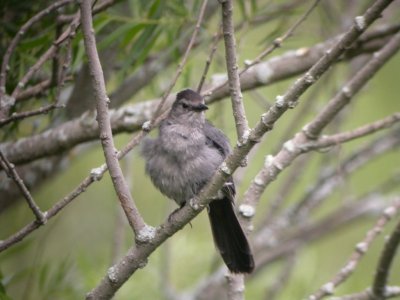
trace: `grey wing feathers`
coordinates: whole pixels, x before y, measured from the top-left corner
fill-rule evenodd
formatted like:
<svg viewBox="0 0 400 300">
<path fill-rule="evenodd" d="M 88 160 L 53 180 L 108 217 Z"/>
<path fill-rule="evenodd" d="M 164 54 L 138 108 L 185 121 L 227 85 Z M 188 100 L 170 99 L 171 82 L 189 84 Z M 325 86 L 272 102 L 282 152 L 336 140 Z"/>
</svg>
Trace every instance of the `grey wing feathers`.
<svg viewBox="0 0 400 300">
<path fill-rule="evenodd" d="M 218 149 L 218 150 L 224 158 L 228 155 L 231 151 L 228 139 L 222 131 L 215 127 L 210 123 L 207 120 L 204 125 L 204 132 L 207 138 L 207 142 L 212 146 Z"/>
<path fill-rule="evenodd" d="M 204 132 L 207 138 L 207 143 L 212 147 L 216 147 L 221 154 L 224 158 L 231 152 L 230 145 L 228 139 L 222 131 L 215 127 L 208 121 L 206 121 L 204 127 Z M 225 195 L 234 203 L 234 197 L 236 192 L 232 176 L 226 182 L 222 189 Z"/>
</svg>

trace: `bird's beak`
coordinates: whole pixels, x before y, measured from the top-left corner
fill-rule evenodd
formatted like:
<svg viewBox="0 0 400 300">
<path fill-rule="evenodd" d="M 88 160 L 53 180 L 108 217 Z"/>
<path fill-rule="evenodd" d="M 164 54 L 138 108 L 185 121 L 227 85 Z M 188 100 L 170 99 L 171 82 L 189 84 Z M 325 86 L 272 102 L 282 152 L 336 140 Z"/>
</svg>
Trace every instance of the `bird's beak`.
<svg viewBox="0 0 400 300">
<path fill-rule="evenodd" d="M 207 108 L 209 107 L 204 104 L 199 104 L 197 105 L 192 107 L 194 111 L 200 112 L 209 109 Z"/>
</svg>

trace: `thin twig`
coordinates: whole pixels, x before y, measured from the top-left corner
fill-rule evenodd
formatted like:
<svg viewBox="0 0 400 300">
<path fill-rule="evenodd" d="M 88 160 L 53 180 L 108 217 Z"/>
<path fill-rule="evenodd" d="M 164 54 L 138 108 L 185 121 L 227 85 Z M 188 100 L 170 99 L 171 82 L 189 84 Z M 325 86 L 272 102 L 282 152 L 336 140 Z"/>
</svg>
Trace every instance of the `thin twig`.
<svg viewBox="0 0 400 300">
<path fill-rule="evenodd" d="M 386 298 L 386 286 L 388 279 L 390 269 L 397 251 L 398 247 L 400 243 L 400 223 L 399 221 L 389 238 L 385 245 L 380 258 L 375 275 L 374 281 L 372 287 L 372 291 L 374 296 L 376 300 L 382 300 Z M 385 213 L 390 217 L 396 214 L 398 207 L 393 207 Z"/>
<path fill-rule="evenodd" d="M 15 166 L 9 162 L 2 152 L 0 150 L 0 164 L 4 170 L 5 170 L 9 177 L 11 177 L 17 185 L 27 202 L 30 208 L 35 216 L 38 223 L 42 225 L 47 222 L 46 214 L 44 214 L 36 203 L 23 181 L 20 177 L 15 169 Z"/>
<path fill-rule="evenodd" d="M 350 131 L 327 136 L 323 136 L 319 139 L 315 141 L 311 141 L 302 145 L 302 149 L 306 152 L 317 149 L 321 149 L 344 143 L 367 135 L 371 134 L 380 130 L 386 129 L 391 127 L 398 122 L 400 122 L 400 113 L 396 113 L 392 115 L 385 118 L 366 125 L 360 127 Z"/>
<path fill-rule="evenodd" d="M 105 84 L 101 65 L 97 50 L 92 21 L 91 0 L 84 0 L 80 2 L 81 14 L 81 21 L 85 47 L 91 76 L 92 76 L 92 85 L 96 101 L 97 113 L 97 117 L 100 133 L 100 138 L 106 161 L 114 187 L 126 216 L 137 238 L 139 238 L 142 230 L 147 228 L 147 227 L 136 206 L 131 195 L 123 174 L 118 162 L 116 149 L 114 145 L 110 120 L 108 110 L 109 99 L 106 92 Z"/>
<path fill-rule="evenodd" d="M 159 116 L 162 110 L 163 106 L 165 102 L 175 85 L 182 72 L 188 58 L 190 52 L 193 46 L 195 41 L 203 19 L 204 14 L 207 4 L 208 0 L 203 0 L 200 10 L 196 25 L 188 45 L 182 59 L 178 65 L 178 67 L 172 80 L 168 87 L 164 93 L 159 103 L 151 120 L 149 125 L 146 130 L 148 130 L 154 126 L 155 121 Z"/>
<path fill-rule="evenodd" d="M 61 96 L 62 89 L 68 77 L 67 74 L 68 70 L 70 67 L 72 59 L 72 50 L 73 52 L 72 45 L 72 36 L 69 36 L 69 37 L 66 42 L 65 49 L 66 47 L 66 52 L 63 59 L 61 68 L 60 69 L 57 77 L 56 100 L 57 103 L 60 103 Z M 59 59 L 59 62 L 61 62 L 61 59 Z"/>
<path fill-rule="evenodd" d="M 46 114 L 54 109 L 65 108 L 65 105 L 51 104 L 46 106 L 40 107 L 41 108 L 35 110 L 18 113 L 14 113 L 8 118 L 4 119 L 0 119 L 0 127 L 5 125 L 11 122 L 27 118 L 33 116 L 44 114 Z"/>
<path fill-rule="evenodd" d="M 51 77 L 51 83 L 52 85 L 56 85 L 59 79 L 60 71 L 60 59 L 61 61 L 60 52 L 60 48 L 57 48 L 54 54 L 52 59 L 51 74 L 50 79 Z M 58 24 L 56 24 L 55 33 L 55 39 L 57 39 L 62 32 L 62 25 Z"/>
<path fill-rule="evenodd" d="M 205 65 L 204 70 L 197 88 L 197 91 L 200 95 L 202 87 L 205 81 L 206 77 L 207 74 L 215 53 L 217 49 L 218 44 L 220 40 L 219 35 L 220 37 L 220 33 L 218 32 L 216 32 L 213 37 L 211 47 L 211 49 Z"/>
<path fill-rule="evenodd" d="M 337 297 L 333 297 L 329 300 L 377 300 L 373 294 L 370 288 L 369 288 L 364 291 L 358 293 Z M 385 294 L 383 299 L 398 298 L 400 295 L 400 286 L 386 286 L 385 289 Z"/>
<path fill-rule="evenodd" d="M 116 3 L 116 0 L 103 0 L 105 1 L 100 1 L 98 5 L 94 5 L 97 3 L 94 3 L 92 14 L 95 15 L 105 10 Z M 68 23 L 72 21 L 74 19 L 75 15 L 76 14 L 71 14 L 73 15 L 59 15 L 57 18 L 57 22 L 60 23 Z"/>
<path fill-rule="evenodd" d="M 23 91 L 22 90 L 16 99 L 15 99 L 17 102 L 27 100 L 43 93 L 48 89 L 54 86 L 51 79 L 46 79 L 30 87 Z M 71 76 L 66 76 L 65 81 L 65 82 L 70 81 L 74 78 Z"/>
<path fill-rule="evenodd" d="M 322 175 L 314 185 L 287 211 L 286 216 L 287 219 L 294 223 L 299 222 L 308 216 L 310 212 L 320 205 L 323 200 L 339 185 L 346 176 L 363 166 L 368 162 L 378 155 L 390 150 L 397 148 L 400 144 L 400 134 L 396 130 L 375 139 L 352 153 L 337 167 L 328 168 L 321 171 Z M 337 175 L 337 169 L 341 169 L 340 180 Z"/>
<path fill-rule="evenodd" d="M 275 50 L 278 48 L 280 48 L 285 40 L 292 36 L 295 31 L 308 17 L 316 7 L 319 3 L 322 0 L 315 0 L 314 2 L 308 9 L 281 37 L 276 38 L 273 42 L 273 44 L 266 49 L 261 53 L 253 60 L 252 61 L 247 63 L 244 69 L 240 71 L 240 75 L 247 71 L 248 69 L 257 64 L 261 62 L 264 58 L 270 54 Z"/>
<path fill-rule="evenodd" d="M 249 134 L 249 127 L 243 102 L 243 96 L 241 91 L 236 50 L 236 44 L 234 32 L 233 11 L 233 0 L 220 0 L 222 8 L 222 25 L 225 47 L 225 52 L 226 66 L 228 77 L 229 87 L 231 99 L 233 114 L 235 122 L 238 140 L 239 145 L 243 144 L 246 140 Z"/>
<path fill-rule="evenodd" d="M 283 42 L 287 39 L 292 36 L 294 32 L 307 18 L 315 8 L 321 0 L 316 0 L 304 14 L 285 32 L 282 36 L 275 39 L 272 44 L 259 54 L 256 58 L 251 61 L 245 61 L 245 67 L 239 72 L 239 76 L 241 76 L 252 67 L 259 63 L 267 56 L 273 52 L 273 51 L 282 46 Z M 206 92 L 207 94 L 211 94 L 228 84 L 228 79 L 226 81 Z"/>
<path fill-rule="evenodd" d="M 368 250 L 371 244 L 382 231 L 387 222 L 393 218 L 397 214 L 400 209 L 400 199 L 396 199 L 393 203 L 384 210 L 381 217 L 377 221 L 371 230 L 368 231 L 364 239 L 356 245 L 355 250 L 350 257 L 346 263 L 334 277 L 330 281 L 326 283 L 316 292 L 308 297 L 309 300 L 318 300 L 323 298 L 334 293 L 335 288 L 345 281 L 354 271 L 361 259 L 365 254 Z"/>
</svg>

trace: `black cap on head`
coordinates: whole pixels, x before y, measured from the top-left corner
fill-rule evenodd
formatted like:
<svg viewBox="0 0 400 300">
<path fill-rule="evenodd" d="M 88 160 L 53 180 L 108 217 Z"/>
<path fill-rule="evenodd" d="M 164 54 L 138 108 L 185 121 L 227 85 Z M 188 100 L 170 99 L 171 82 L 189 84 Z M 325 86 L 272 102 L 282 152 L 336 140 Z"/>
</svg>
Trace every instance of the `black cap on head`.
<svg viewBox="0 0 400 300">
<path fill-rule="evenodd" d="M 178 100 L 182 99 L 186 99 L 190 101 L 202 101 L 202 96 L 196 92 L 190 89 L 187 89 L 180 91 L 177 95 L 176 99 Z"/>
</svg>

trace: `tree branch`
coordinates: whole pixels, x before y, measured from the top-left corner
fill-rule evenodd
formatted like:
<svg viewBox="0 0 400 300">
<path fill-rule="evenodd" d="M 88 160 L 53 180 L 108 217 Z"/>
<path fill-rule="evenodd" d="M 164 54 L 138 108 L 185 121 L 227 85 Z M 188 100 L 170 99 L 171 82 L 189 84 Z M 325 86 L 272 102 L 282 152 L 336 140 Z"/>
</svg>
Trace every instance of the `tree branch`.
<svg viewBox="0 0 400 300">
<path fill-rule="evenodd" d="M 358 92 L 374 75 L 379 70 L 400 48 L 400 33 L 397 33 L 390 41 L 387 45 L 373 55 L 372 59 L 357 73 L 325 107 L 313 121 L 304 128 L 305 134 L 311 139 L 315 139 L 325 127 L 352 98 L 354 94 Z"/>
<path fill-rule="evenodd" d="M 316 141 L 311 141 L 302 145 L 301 147 L 304 152 L 309 152 L 307 151 L 321 149 L 344 143 L 373 133 L 377 131 L 389 128 L 395 124 L 400 121 L 400 113 L 396 113 L 383 119 L 360 127 L 350 131 L 336 134 L 328 136 L 323 136 Z"/>
<path fill-rule="evenodd" d="M 362 292 L 349 295 L 347 295 L 339 297 L 333 297 L 329 300 L 376 300 L 376 299 L 372 293 L 371 289 L 368 289 Z M 384 299 L 397 298 L 400 296 L 400 286 L 386 286 L 385 289 Z"/>
<path fill-rule="evenodd" d="M 243 103 L 243 96 L 241 90 L 236 51 L 236 43 L 234 34 L 233 11 L 233 4 L 232 0 L 220 0 L 222 8 L 222 27 L 225 45 L 225 52 L 226 64 L 232 108 L 235 121 L 238 140 L 238 144 L 243 144 L 247 138 L 249 131 L 249 127 Z"/>
<path fill-rule="evenodd" d="M 316 208 L 342 181 L 347 176 L 364 165 L 374 157 L 387 151 L 398 148 L 400 144 L 400 136 L 398 131 L 393 131 L 382 137 L 377 138 L 366 145 L 355 151 L 347 158 L 343 162 L 339 167 L 341 171 L 340 178 L 337 174 L 337 168 L 327 168 L 321 172 L 322 175 L 312 188 L 298 200 L 287 212 L 286 218 L 291 220 L 293 222 L 298 222 L 308 216 L 310 211 Z"/>
<path fill-rule="evenodd" d="M 376 197 L 363 198 L 353 202 L 343 205 L 319 221 L 306 222 L 290 228 L 283 228 L 273 231 L 270 229 L 266 228 L 265 232 L 259 232 L 253 239 L 253 248 L 257 257 L 256 264 L 257 267 L 251 275 L 253 278 L 263 271 L 268 266 L 275 262 L 285 259 L 293 254 L 294 251 L 298 251 L 312 242 L 324 238 L 347 225 L 358 220 L 362 217 L 369 215 L 375 215 L 377 211 L 381 212 L 384 199 Z M 206 278 L 195 287 L 190 299 L 202 300 L 211 299 L 219 299 L 215 295 L 221 286 L 224 285 L 224 268 L 222 267 Z"/>
<path fill-rule="evenodd" d="M 51 104 L 39 108 L 35 110 L 18 113 L 13 113 L 9 118 L 1 119 L 0 120 L 0 127 L 1 127 L 11 122 L 12 122 L 23 119 L 33 116 L 41 115 L 42 114 L 46 114 L 54 109 L 65 108 L 65 105 Z"/>
<path fill-rule="evenodd" d="M 92 86 L 96 101 L 97 113 L 97 117 L 100 133 L 100 138 L 106 161 L 114 187 L 126 216 L 137 238 L 141 235 L 141 231 L 147 228 L 133 200 L 119 164 L 117 156 L 117 151 L 114 145 L 108 109 L 109 100 L 106 92 L 102 69 L 97 51 L 96 44 L 92 22 L 91 0 L 83 0 L 80 2 L 81 14 L 81 21 L 84 41 L 90 72 L 92 79 Z"/>
<path fill-rule="evenodd" d="M 1 151 L 0 152 L 0 164 L 4 170 L 5 170 L 9 177 L 11 177 L 14 181 L 20 190 L 26 200 L 29 207 L 32 211 L 36 218 L 36 221 L 42 225 L 46 223 L 47 219 L 46 220 L 46 215 L 41 211 L 39 207 L 36 203 L 23 181 L 20 177 L 15 169 L 14 165 L 10 163 Z"/>
<path fill-rule="evenodd" d="M 378 265 L 373 284 L 372 288 L 372 292 L 374 299 L 379 300 L 386 299 L 386 295 L 387 289 L 386 285 L 388 280 L 389 272 L 398 248 L 400 241 L 400 221 L 396 226 L 385 245 L 384 250 L 382 251 L 380 260 Z M 389 218 L 396 214 L 398 207 L 393 207 L 387 210 L 387 214 L 388 218 Z"/>
<path fill-rule="evenodd" d="M 217 49 L 218 44 L 220 40 L 219 35 L 220 37 L 220 33 L 218 31 L 214 34 L 211 47 L 209 55 L 206 61 L 202 76 L 201 77 L 196 91 L 200 94 L 208 72 L 210 66 L 215 53 Z"/>
<path fill-rule="evenodd" d="M 252 67 L 258 64 L 267 56 L 273 52 L 273 51 L 282 46 L 283 42 L 291 36 L 294 32 L 309 15 L 319 3 L 322 0 L 316 0 L 304 14 L 280 37 L 276 38 L 273 42 L 273 44 L 263 51 L 253 60 L 245 62 L 245 66 L 239 73 L 239 77 L 245 73 Z M 221 84 L 212 88 L 211 90 L 207 91 L 207 94 L 212 94 L 216 91 L 224 87 L 230 81 L 228 80 Z"/>
<path fill-rule="evenodd" d="M 398 212 L 400 208 L 400 199 L 396 199 L 389 207 L 387 207 L 384 211 L 381 217 L 377 221 L 371 230 L 368 231 L 364 239 L 356 245 L 355 250 L 352 254 L 347 262 L 340 270 L 330 281 L 326 283 L 315 293 L 308 297 L 308 299 L 317 300 L 324 298 L 326 296 L 334 294 L 334 289 L 342 283 L 353 273 L 359 262 L 368 250 L 371 244 L 382 231 L 387 222 L 393 218 Z M 384 281 L 382 286 L 380 286 L 381 289 L 378 295 L 382 296 L 382 292 L 386 289 L 385 288 L 386 281 Z M 400 240 L 400 225 L 399 227 L 399 242 Z M 388 268 L 385 269 L 387 272 Z"/>
<path fill-rule="evenodd" d="M 266 188 L 281 172 L 285 168 L 302 153 L 309 151 L 310 140 L 315 139 L 320 132 L 338 113 L 373 75 L 397 52 L 400 47 L 400 34 L 396 34 L 386 46 L 378 52 L 372 58 L 350 81 L 346 86 L 353 88 L 351 93 L 343 93 L 344 88 L 332 99 L 328 103 L 322 113 L 318 114 L 310 124 L 306 126 L 303 132 L 299 132 L 290 140 L 285 143 L 282 148 L 276 156 L 267 156 L 266 161 L 263 167 L 257 174 L 244 195 L 243 204 L 239 207 L 239 211 L 244 218 L 248 220 L 248 226 L 251 226 L 249 222 L 253 215 L 250 211 L 254 212 L 257 205 L 262 194 Z M 331 145 L 336 141 L 342 142 L 374 132 L 374 127 L 378 130 L 397 122 L 400 115 L 396 114 L 391 117 L 382 121 L 378 124 L 372 124 L 366 128 L 365 127 L 358 129 L 356 133 L 347 133 L 327 139 L 326 146 Z M 284 108 L 285 104 L 284 96 L 278 96 L 277 103 L 268 111 L 266 116 L 273 119 L 275 114 L 281 114 L 280 110 Z M 314 145 L 324 146 L 323 138 Z M 267 119 L 265 125 L 272 126 Z M 292 86 L 291 91 L 296 90 Z M 314 66 L 305 76 L 310 73 Z M 268 115 L 269 111 L 272 114 Z"/>
</svg>

